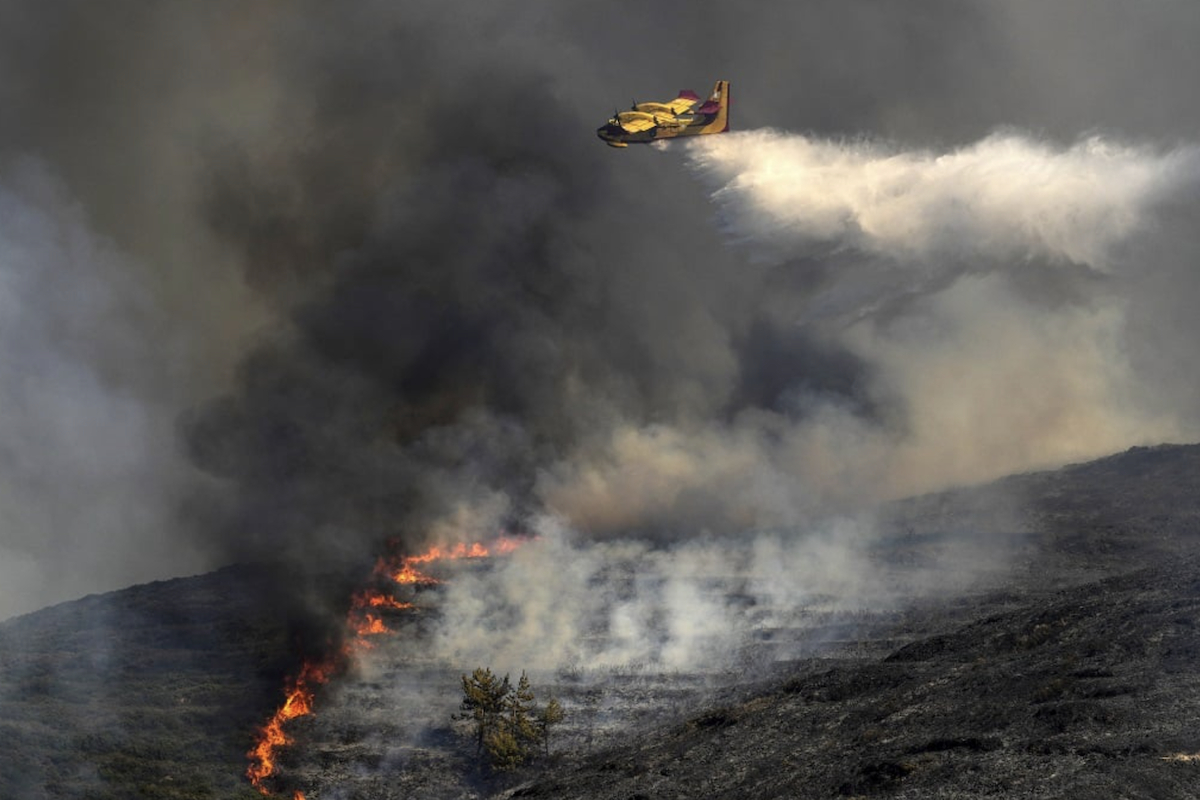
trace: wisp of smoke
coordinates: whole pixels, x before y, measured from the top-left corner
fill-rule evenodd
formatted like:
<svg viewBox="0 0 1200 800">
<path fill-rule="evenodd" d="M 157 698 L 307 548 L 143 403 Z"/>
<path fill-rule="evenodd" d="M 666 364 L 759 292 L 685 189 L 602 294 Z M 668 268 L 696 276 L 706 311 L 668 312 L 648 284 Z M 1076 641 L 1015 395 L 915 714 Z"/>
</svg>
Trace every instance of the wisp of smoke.
<svg viewBox="0 0 1200 800">
<path fill-rule="evenodd" d="M 893 583 L 868 552 L 874 540 L 870 519 L 830 520 L 800 536 L 766 532 L 735 543 L 699 537 L 664 549 L 633 540 L 591 541 L 556 518 L 544 517 L 533 523 L 540 537 L 487 569 L 459 574 L 443 588 L 439 603 L 443 615 L 433 644 L 434 654 L 453 663 L 489 662 L 504 668 L 550 670 L 565 664 L 607 668 L 633 664 L 672 670 L 715 671 L 731 668 L 756 632 L 781 626 L 804 627 L 798 618 L 819 601 L 829 611 L 889 607 L 901 591 L 913 592 L 914 586 Z M 820 644 L 819 640 L 793 641 L 792 655 Z"/>
</svg>

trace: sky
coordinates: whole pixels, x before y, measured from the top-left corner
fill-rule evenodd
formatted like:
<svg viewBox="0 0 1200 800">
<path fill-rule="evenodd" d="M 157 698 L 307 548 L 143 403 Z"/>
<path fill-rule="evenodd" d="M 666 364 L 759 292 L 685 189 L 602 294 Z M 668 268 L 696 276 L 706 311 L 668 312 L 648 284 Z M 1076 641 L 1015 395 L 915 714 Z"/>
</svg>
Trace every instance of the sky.
<svg viewBox="0 0 1200 800">
<path fill-rule="evenodd" d="M 0 619 L 86 594 L 243 561 L 283 561 L 303 572 L 368 566 L 390 539 L 416 546 L 554 526 L 590 548 L 625 541 L 675 546 L 756 535 L 800 539 L 881 500 L 1102 455 L 1137 444 L 1195 440 L 1200 426 L 1196 234 L 1200 8 L 1189 2 L 786 2 L 737 9 L 711 2 L 359 2 L 9 3 L 0 8 Z M 593 134 L 615 107 L 709 86 L 731 80 L 733 133 L 659 148 L 608 149 Z"/>
</svg>

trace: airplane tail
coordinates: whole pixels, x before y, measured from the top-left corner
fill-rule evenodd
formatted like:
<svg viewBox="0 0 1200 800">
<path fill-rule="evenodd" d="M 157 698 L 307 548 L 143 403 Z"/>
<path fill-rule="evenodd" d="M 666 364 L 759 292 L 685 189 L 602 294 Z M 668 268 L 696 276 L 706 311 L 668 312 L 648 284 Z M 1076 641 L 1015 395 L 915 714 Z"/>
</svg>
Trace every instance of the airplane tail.
<svg viewBox="0 0 1200 800">
<path fill-rule="evenodd" d="M 714 86 L 713 91 L 708 100 L 719 104 L 716 118 L 706 131 L 715 133 L 726 132 L 730 129 L 729 105 L 730 101 L 730 81 L 718 80 Z"/>
</svg>

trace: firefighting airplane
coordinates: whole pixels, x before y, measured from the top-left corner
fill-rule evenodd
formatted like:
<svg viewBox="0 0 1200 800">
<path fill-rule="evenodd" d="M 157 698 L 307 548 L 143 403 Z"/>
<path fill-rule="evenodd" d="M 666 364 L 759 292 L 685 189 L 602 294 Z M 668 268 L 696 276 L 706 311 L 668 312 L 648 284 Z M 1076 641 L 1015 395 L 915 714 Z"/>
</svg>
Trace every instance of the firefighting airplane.
<svg viewBox="0 0 1200 800">
<path fill-rule="evenodd" d="M 710 96 L 704 100 L 690 90 L 682 90 L 676 98 L 666 103 L 634 103 L 630 111 L 616 113 L 605 125 L 597 129 L 597 136 L 612 147 L 625 148 L 630 143 L 650 143 L 661 139 L 726 132 L 729 128 L 729 81 L 717 81 Z"/>
</svg>

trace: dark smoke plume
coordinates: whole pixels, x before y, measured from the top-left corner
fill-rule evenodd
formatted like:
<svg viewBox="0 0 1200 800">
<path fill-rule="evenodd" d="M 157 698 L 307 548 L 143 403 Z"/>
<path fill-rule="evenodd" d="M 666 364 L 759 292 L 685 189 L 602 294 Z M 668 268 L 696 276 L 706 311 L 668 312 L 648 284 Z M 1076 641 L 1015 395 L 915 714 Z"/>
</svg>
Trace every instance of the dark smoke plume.
<svg viewBox="0 0 1200 800">
<path fill-rule="evenodd" d="M 1061 271 L 979 269 L 979 248 L 935 249 L 926 265 L 935 279 L 838 299 L 855 313 L 813 313 L 842 268 L 874 280 L 881 264 L 913 269 L 914 257 L 842 232 L 762 259 L 721 232 L 706 185 L 683 169 L 682 150 L 609 152 L 590 133 L 614 105 L 733 80 L 735 128 L 803 131 L 820 143 L 866 136 L 893 152 L 952 152 L 1013 125 L 1056 152 L 1090 132 L 1169 150 L 1200 127 L 1190 85 L 1200 14 L 1182 2 L 1135 14 L 1119 4 L 929 3 L 769 3 L 735 15 L 720 3 L 615 3 L 592 9 L 554 3 L 193 4 L 163 8 L 141 3 L 9 3 L 0 14 L 4 156 L 36 157 L 82 209 L 77 226 L 110 248 L 122 295 L 144 294 L 141 313 L 121 316 L 132 338 L 171 349 L 135 358 L 116 345 L 78 361 L 105 374 L 97 397 L 127 396 L 153 415 L 134 475 L 171 475 L 167 482 L 133 480 L 156 500 L 125 550 L 152 541 L 190 555 L 155 557 L 145 576 L 240 560 L 285 561 L 301 595 L 316 572 L 358 576 L 391 538 L 416 545 L 522 529 L 544 513 L 560 516 L 584 538 L 676 540 L 756 529 L 802 531 L 816 519 L 855 511 L 878 499 L 1195 432 L 1194 314 L 1196 244 L 1185 223 L 1195 199 L 1178 194 L 1146 212 L 1150 223 L 1105 252 L 1120 262 L 1102 275 L 1085 262 Z M 54 526 L 30 526 L 4 548 L 44 563 L 68 534 Z M 91 588 L 133 578 L 115 568 Z M 1003 402 L 1016 385 L 1028 403 Z M 99 532 L 87 551 L 114 543 Z"/>
</svg>

